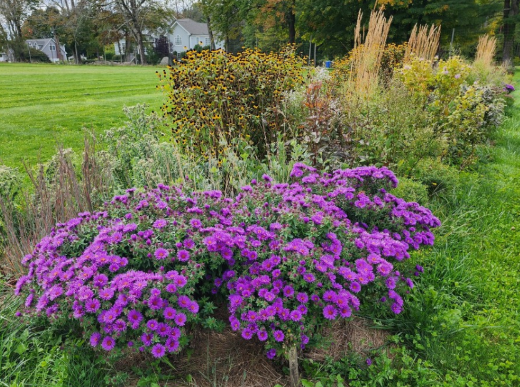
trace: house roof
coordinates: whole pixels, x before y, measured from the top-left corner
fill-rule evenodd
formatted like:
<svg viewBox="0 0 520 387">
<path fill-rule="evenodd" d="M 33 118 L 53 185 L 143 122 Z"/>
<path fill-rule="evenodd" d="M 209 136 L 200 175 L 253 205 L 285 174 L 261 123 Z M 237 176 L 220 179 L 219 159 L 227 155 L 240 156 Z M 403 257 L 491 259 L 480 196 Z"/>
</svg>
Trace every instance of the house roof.
<svg viewBox="0 0 520 387">
<path fill-rule="evenodd" d="M 178 19 L 176 22 L 181 26 L 189 33 L 192 35 L 207 35 L 209 34 L 208 29 L 208 27 L 206 23 L 202 23 L 196 22 L 191 19 Z"/>
<path fill-rule="evenodd" d="M 42 46 L 42 51 L 48 44 L 52 43 L 56 44 L 54 38 L 46 38 L 44 39 L 28 39 L 27 38 L 26 43 L 35 43 Z M 60 44 L 60 47 L 63 51 L 65 46 L 62 44 Z"/>
<path fill-rule="evenodd" d="M 48 39 L 27 39 L 26 42 L 35 43 L 39 44 L 40 45 L 45 45 L 52 41 L 52 42 L 55 41 L 51 38 L 46 38 Z"/>
</svg>

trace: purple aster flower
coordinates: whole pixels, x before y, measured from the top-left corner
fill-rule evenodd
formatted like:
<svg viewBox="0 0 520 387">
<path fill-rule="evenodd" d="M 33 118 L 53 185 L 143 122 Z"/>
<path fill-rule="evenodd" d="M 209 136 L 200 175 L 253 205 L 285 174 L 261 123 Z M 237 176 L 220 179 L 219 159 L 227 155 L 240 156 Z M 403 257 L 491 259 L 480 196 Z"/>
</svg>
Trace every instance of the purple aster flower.
<svg viewBox="0 0 520 387">
<path fill-rule="evenodd" d="M 348 318 L 350 317 L 352 312 L 349 306 L 344 306 L 339 309 L 339 313 L 342 318 Z"/>
<path fill-rule="evenodd" d="M 303 276 L 303 277 L 305 281 L 310 283 L 314 282 L 316 278 L 315 277 L 312 273 L 305 273 Z"/>
<path fill-rule="evenodd" d="M 154 319 L 150 320 L 146 324 L 148 328 L 153 331 L 157 330 L 159 323 Z"/>
<path fill-rule="evenodd" d="M 336 308 L 332 305 L 327 305 L 323 310 L 323 314 L 326 319 L 330 320 L 334 320 L 336 317 L 338 312 Z"/>
<path fill-rule="evenodd" d="M 96 347 L 98 345 L 101 338 L 101 334 L 99 332 L 95 332 L 91 335 L 90 340 L 90 344 L 92 347 Z"/>
<path fill-rule="evenodd" d="M 141 340 L 145 346 L 150 346 L 152 342 L 154 335 L 150 333 L 150 334 L 145 333 L 141 335 Z"/>
<path fill-rule="evenodd" d="M 117 317 L 117 316 L 116 312 L 112 309 L 106 311 L 104 315 L 103 322 L 108 323 L 112 323 Z"/>
<path fill-rule="evenodd" d="M 176 340 L 170 338 L 166 341 L 165 346 L 166 350 L 170 353 L 176 352 L 179 348 L 179 342 Z"/>
<path fill-rule="evenodd" d="M 191 301 L 188 296 L 182 295 L 180 297 L 179 295 L 178 302 L 177 300 L 179 306 L 183 308 L 188 308 L 191 302 Z"/>
<path fill-rule="evenodd" d="M 189 260 L 190 256 L 189 252 L 186 250 L 181 250 L 177 252 L 177 257 L 179 261 L 184 262 Z"/>
<path fill-rule="evenodd" d="M 325 301 L 332 302 L 336 302 L 338 296 L 337 293 L 331 290 L 329 290 L 324 293 L 323 298 Z"/>
<path fill-rule="evenodd" d="M 195 219 L 191 219 L 190 222 L 191 227 L 198 229 L 202 226 L 202 222 L 198 219 L 194 218 Z"/>
<path fill-rule="evenodd" d="M 99 300 L 95 299 L 88 300 L 86 301 L 85 306 L 85 310 L 90 313 L 94 313 L 95 312 L 100 308 L 100 304 Z"/>
<path fill-rule="evenodd" d="M 187 281 L 185 277 L 181 275 L 178 275 L 174 281 L 174 282 L 176 286 L 181 288 L 185 286 L 187 283 Z"/>
<path fill-rule="evenodd" d="M 157 331 L 157 334 L 161 337 L 166 337 L 170 335 L 170 328 L 167 324 L 163 323 L 159 323 L 159 324 L 156 331 Z"/>
<path fill-rule="evenodd" d="M 102 347 L 105 351 L 109 351 L 112 350 L 115 346 L 115 341 L 112 337 L 108 336 L 106 336 L 103 340 L 101 345 Z"/>
<path fill-rule="evenodd" d="M 156 358 L 160 358 L 164 356 L 165 352 L 165 350 L 164 346 L 158 343 L 153 346 L 151 351 L 152 355 Z"/>
<path fill-rule="evenodd" d="M 366 359 L 366 363 L 368 366 L 372 365 L 372 360 L 369 358 Z"/>
<path fill-rule="evenodd" d="M 356 293 L 360 292 L 361 288 L 361 286 L 358 282 L 354 281 L 355 282 L 351 282 L 350 286 L 350 290 L 355 293 Z"/>
<path fill-rule="evenodd" d="M 148 306 L 151 308 L 149 309 L 158 310 L 162 308 L 163 300 L 161 297 L 155 296 L 153 296 L 148 299 Z"/>
<path fill-rule="evenodd" d="M 158 260 L 162 260 L 168 257 L 169 253 L 168 250 L 167 250 L 163 248 L 158 248 L 154 253 L 155 258 Z"/>
<path fill-rule="evenodd" d="M 181 334 L 181 330 L 179 328 L 175 327 L 176 328 L 171 328 L 170 333 L 170 337 L 174 340 L 178 340 L 180 338 Z"/>
<path fill-rule="evenodd" d="M 114 322 L 113 326 L 115 331 L 118 332 L 122 332 L 126 330 L 127 328 L 126 324 L 122 319 L 118 319 Z"/>
<path fill-rule="evenodd" d="M 263 342 L 267 340 L 268 339 L 268 335 L 267 331 L 266 331 L 262 329 L 257 332 L 258 339 Z"/>
<path fill-rule="evenodd" d="M 34 298 L 34 294 L 32 293 L 30 293 L 27 297 L 24 304 L 26 308 L 28 308 L 30 307 L 32 303 Z"/>
<path fill-rule="evenodd" d="M 266 355 L 268 359 L 272 359 L 276 357 L 276 349 L 272 348 L 267 351 Z"/>
<path fill-rule="evenodd" d="M 285 336 L 283 332 L 284 331 L 279 330 L 275 330 L 274 329 L 273 334 L 275 341 L 280 342 L 282 342 L 284 340 Z"/>
<path fill-rule="evenodd" d="M 100 288 L 106 285 L 108 281 L 108 277 L 104 274 L 99 274 L 94 277 L 94 284 L 95 286 Z"/>
<path fill-rule="evenodd" d="M 390 289 L 394 289 L 396 286 L 396 278 L 394 277 L 389 277 L 385 282 L 387 288 Z"/>
<path fill-rule="evenodd" d="M 251 330 L 247 328 L 243 330 L 241 335 L 244 339 L 249 340 L 252 338 L 253 334 Z"/>
<path fill-rule="evenodd" d="M 186 315 L 182 313 L 177 313 L 175 317 L 174 318 L 175 323 L 179 326 L 184 326 L 186 321 Z"/>
<path fill-rule="evenodd" d="M 139 324 L 143 317 L 141 313 L 139 311 L 135 310 L 130 310 L 127 315 L 128 319 L 131 323 L 135 323 Z"/>
<path fill-rule="evenodd" d="M 293 296 L 294 294 L 294 288 L 292 286 L 288 285 L 284 287 L 283 292 L 285 297 L 289 297 L 289 298 Z"/>
<path fill-rule="evenodd" d="M 391 306 L 391 310 L 396 314 L 400 314 L 402 310 L 402 305 L 396 302 L 394 302 Z"/>
<path fill-rule="evenodd" d="M 157 229 L 159 229 L 163 228 L 167 225 L 167 221 L 164 219 L 158 219 L 153 223 L 153 227 Z"/>
<path fill-rule="evenodd" d="M 188 309 L 191 313 L 195 314 L 198 313 L 199 309 L 199 306 L 197 302 L 196 301 L 192 301 L 188 307 Z"/>
<path fill-rule="evenodd" d="M 290 319 L 293 321 L 300 321 L 302 319 L 302 315 L 300 311 L 298 310 L 293 310 L 290 314 Z"/>
<path fill-rule="evenodd" d="M 165 319 L 170 320 L 174 319 L 176 315 L 176 311 L 174 308 L 170 307 L 166 307 L 164 310 L 163 315 Z"/>
</svg>

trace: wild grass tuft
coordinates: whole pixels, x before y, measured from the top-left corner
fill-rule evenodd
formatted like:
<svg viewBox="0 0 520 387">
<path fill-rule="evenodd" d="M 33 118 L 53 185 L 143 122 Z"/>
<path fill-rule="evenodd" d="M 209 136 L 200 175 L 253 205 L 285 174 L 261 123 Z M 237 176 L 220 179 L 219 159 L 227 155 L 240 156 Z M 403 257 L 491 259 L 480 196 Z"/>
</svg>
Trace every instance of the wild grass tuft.
<svg viewBox="0 0 520 387">
<path fill-rule="evenodd" d="M 411 33 L 406 50 L 404 60 L 405 62 L 409 62 L 413 55 L 419 58 L 429 61 L 433 61 L 437 53 L 439 46 L 441 27 L 433 25 L 428 29 L 428 25 L 420 26 L 416 24 Z"/>
</svg>

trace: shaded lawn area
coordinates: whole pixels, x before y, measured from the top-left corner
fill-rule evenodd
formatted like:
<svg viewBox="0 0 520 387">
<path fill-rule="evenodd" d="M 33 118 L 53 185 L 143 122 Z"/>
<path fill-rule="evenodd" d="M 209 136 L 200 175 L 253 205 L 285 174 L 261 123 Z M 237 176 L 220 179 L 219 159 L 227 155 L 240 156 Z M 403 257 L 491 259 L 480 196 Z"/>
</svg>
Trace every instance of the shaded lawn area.
<svg viewBox="0 0 520 387">
<path fill-rule="evenodd" d="M 77 151 L 83 148 L 84 128 L 98 134 L 122 123 L 126 120 L 122 110 L 124 106 L 131 106 L 141 103 L 149 104 L 149 111 L 157 111 L 163 102 L 163 94 L 156 89 L 158 79 L 155 73 L 161 68 L 132 66 L 75 66 L 44 64 L 0 64 L 0 163 L 19 168 L 23 158 L 30 164 L 34 164 L 40 159 L 46 162 L 55 152 L 57 143 L 70 147 Z"/>
</svg>

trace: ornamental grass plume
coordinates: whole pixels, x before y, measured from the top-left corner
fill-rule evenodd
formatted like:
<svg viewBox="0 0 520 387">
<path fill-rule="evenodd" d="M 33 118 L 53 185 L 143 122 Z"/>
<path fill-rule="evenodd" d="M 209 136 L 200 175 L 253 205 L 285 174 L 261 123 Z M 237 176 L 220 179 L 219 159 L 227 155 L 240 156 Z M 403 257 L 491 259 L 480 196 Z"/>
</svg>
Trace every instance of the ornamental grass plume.
<svg viewBox="0 0 520 387">
<path fill-rule="evenodd" d="M 475 62 L 487 68 L 494 68 L 493 61 L 496 49 L 496 38 L 488 35 L 484 35 L 479 37 L 479 41 L 475 58 Z"/>
<path fill-rule="evenodd" d="M 354 86 L 354 89 L 358 94 L 368 96 L 373 91 L 377 89 L 379 78 L 379 73 L 388 35 L 389 30 L 393 17 L 385 18 L 383 10 L 381 10 L 371 12 L 367 33 L 362 43 L 361 29 L 362 13 L 359 12 L 357 23 L 354 35 L 355 37 L 355 45 L 354 49 L 356 53 L 353 57 L 351 65 L 351 81 Z"/>
<path fill-rule="evenodd" d="M 409 250 L 433 244 L 434 237 L 430 229 L 440 225 L 439 220 L 427 209 L 416 203 L 409 203 L 388 193 L 399 182 L 388 168 L 364 167 L 319 174 L 313 167 L 296 162 L 292 171 L 290 184 L 276 184 L 266 174 L 261 182 L 253 181 L 234 198 L 225 198 L 220 191 L 190 192 L 182 188 L 163 185 L 142 191 L 130 189 L 106 203 L 103 210 L 96 212 L 83 212 L 67 222 L 58 224 L 22 261 L 29 271 L 18 280 L 15 292 L 26 300 L 20 315 L 44 315 L 52 322 L 78 320 L 90 344 L 106 351 L 127 347 L 151 353 L 156 359 L 180 351 L 188 342 L 187 327 L 194 324 L 212 325 L 214 305 L 223 302 L 228 305 L 230 326 L 246 340 L 258 339 L 265 344 L 267 358 L 273 358 L 290 347 L 299 346 L 304 349 L 317 325 L 340 318 L 350 318 L 363 303 L 384 303 L 395 313 L 400 313 L 404 306 L 403 294 L 413 288 L 412 273 L 407 273 L 401 262 L 409 258 Z"/>
<path fill-rule="evenodd" d="M 440 39 L 441 27 L 433 25 L 432 24 L 428 30 L 428 25 L 421 26 L 416 24 L 412 31 L 405 51 L 404 62 L 409 63 L 413 56 L 426 61 L 433 61 L 437 53 L 439 45 Z"/>
</svg>

